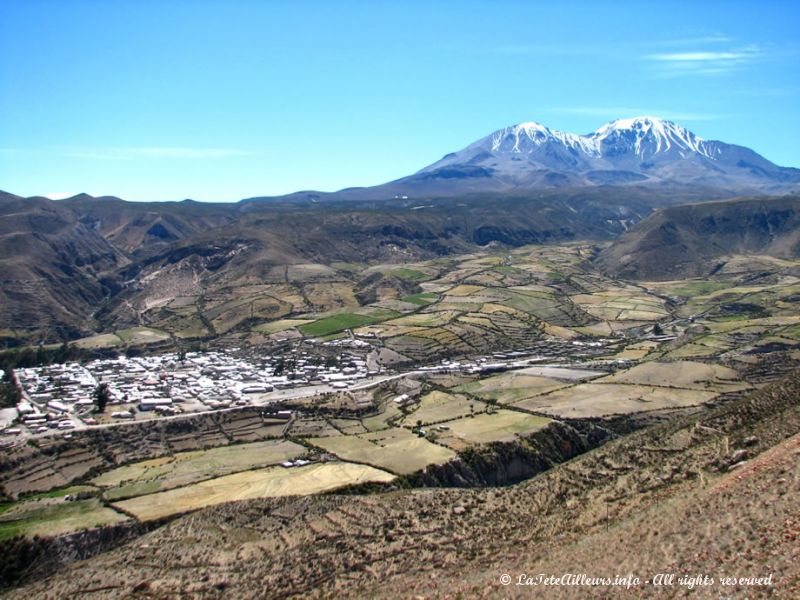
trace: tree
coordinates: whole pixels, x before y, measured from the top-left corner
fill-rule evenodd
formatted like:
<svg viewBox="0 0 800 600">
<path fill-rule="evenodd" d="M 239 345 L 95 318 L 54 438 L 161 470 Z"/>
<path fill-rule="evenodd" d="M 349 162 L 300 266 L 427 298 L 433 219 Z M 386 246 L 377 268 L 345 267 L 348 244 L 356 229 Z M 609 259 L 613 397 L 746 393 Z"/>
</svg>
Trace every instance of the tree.
<svg viewBox="0 0 800 600">
<path fill-rule="evenodd" d="M 107 405 L 110 400 L 111 396 L 107 383 L 101 383 L 97 385 L 94 393 L 95 405 L 95 413 L 104 413 Z"/>
<path fill-rule="evenodd" d="M 46 365 L 50 363 L 50 357 L 48 353 L 45 349 L 41 344 L 37 346 L 36 355 L 35 359 L 38 365 Z"/>
<path fill-rule="evenodd" d="M 276 363 L 273 372 L 276 377 L 282 375 L 285 369 L 285 359 L 281 356 Z"/>
<path fill-rule="evenodd" d="M 659 336 L 664 334 L 663 329 L 659 323 L 656 323 L 654 326 L 652 331 L 653 335 L 657 335 Z"/>
<path fill-rule="evenodd" d="M 14 407 L 21 399 L 20 393 L 14 382 L 14 376 L 12 367 L 7 366 L 1 381 L 0 382 L 0 408 Z"/>
<path fill-rule="evenodd" d="M 59 347 L 56 351 L 54 355 L 54 362 L 63 364 L 69 360 L 70 350 L 68 343 L 65 340 Z"/>
</svg>

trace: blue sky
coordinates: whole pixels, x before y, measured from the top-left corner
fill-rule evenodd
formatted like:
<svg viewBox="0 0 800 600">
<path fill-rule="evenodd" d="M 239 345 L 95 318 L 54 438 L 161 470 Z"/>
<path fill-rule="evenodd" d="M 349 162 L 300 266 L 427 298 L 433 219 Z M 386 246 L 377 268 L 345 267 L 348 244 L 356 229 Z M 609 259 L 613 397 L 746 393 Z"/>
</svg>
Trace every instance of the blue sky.
<svg viewBox="0 0 800 600">
<path fill-rule="evenodd" d="M 611 119 L 649 114 L 674 119 L 702 137 L 749 146 L 779 165 L 800 167 L 800 33 L 800 3 L 787 1 L 595 2 L 280 2 L 233 0 L 4 0 L 0 5 L 0 189 L 23 195 L 113 194 L 130 200 L 229 200 L 309 189 L 334 190 L 349 186 L 376 184 L 406 175 L 504 126 L 532 119 L 557 129 L 586 134 Z"/>
</svg>

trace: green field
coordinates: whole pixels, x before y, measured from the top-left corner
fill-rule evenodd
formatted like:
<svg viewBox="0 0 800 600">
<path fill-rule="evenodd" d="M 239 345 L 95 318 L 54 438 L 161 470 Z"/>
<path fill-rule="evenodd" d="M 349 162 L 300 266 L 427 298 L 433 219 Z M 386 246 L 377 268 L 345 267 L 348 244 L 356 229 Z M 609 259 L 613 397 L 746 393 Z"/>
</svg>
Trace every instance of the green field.
<svg viewBox="0 0 800 600">
<path fill-rule="evenodd" d="M 297 326 L 297 328 L 304 336 L 319 337 L 323 337 L 342 332 L 346 330 L 377 323 L 396 317 L 400 314 L 390 310 L 378 308 L 371 308 L 366 314 L 352 313 L 344 313 L 335 315 Z"/>
<path fill-rule="evenodd" d="M 424 292 L 422 293 L 414 294 L 401 298 L 402 301 L 424 306 L 436 301 L 439 297 L 438 294 L 430 292 Z"/>
<path fill-rule="evenodd" d="M 431 279 L 431 276 L 421 271 L 408 268 L 397 268 L 389 271 L 385 274 L 402 279 L 413 281 L 421 281 Z"/>
<path fill-rule="evenodd" d="M 708 294 L 726 288 L 728 284 L 714 281 L 700 280 L 702 281 L 690 281 L 682 282 L 674 287 L 669 288 L 670 293 L 678 296 L 687 297 L 693 297 Z"/>
<path fill-rule="evenodd" d="M 81 493 L 97 493 L 98 491 L 97 487 L 89 485 L 75 485 L 72 486 L 50 490 L 46 492 L 38 493 L 23 497 L 26 500 L 32 500 L 50 498 L 62 498 L 66 496 Z"/>
<path fill-rule="evenodd" d="M 118 335 L 111 333 L 107 334 L 101 334 L 77 340 L 73 342 L 75 346 L 86 349 L 103 348 L 108 348 L 122 345 L 124 342 Z"/>
<path fill-rule="evenodd" d="M 361 326 L 373 324 L 381 320 L 366 315 L 347 313 L 336 315 L 298 326 L 299 331 L 307 336 L 318 337 L 325 336 Z"/>
<path fill-rule="evenodd" d="M 129 344 L 147 344 L 165 341 L 169 339 L 169 335 L 162 331 L 147 327 L 135 327 L 128 329 L 120 330 L 116 332 L 120 339 Z"/>
<path fill-rule="evenodd" d="M 36 535 L 45 536 L 57 535 L 121 522 L 129 519 L 125 515 L 104 506 L 95 498 L 77 501 L 67 501 L 52 498 L 36 500 L 25 500 L 13 504 L 0 514 L 0 540 L 6 539 L 19 535 L 32 536 Z"/>
</svg>

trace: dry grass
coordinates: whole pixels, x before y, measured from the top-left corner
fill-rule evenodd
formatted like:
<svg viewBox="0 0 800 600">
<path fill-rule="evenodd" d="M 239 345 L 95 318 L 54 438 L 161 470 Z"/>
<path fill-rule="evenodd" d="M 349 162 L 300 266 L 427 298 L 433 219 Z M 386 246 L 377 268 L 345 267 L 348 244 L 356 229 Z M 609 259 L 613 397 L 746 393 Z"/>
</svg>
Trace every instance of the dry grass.
<svg viewBox="0 0 800 600">
<path fill-rule="evenodd" d="M 597 380 L 594 383 L 623 383 L 722 392 L 738 391 L 750 388 L 749 384 L 741 380 L 737 372 L 730 368 L 719 365 L 687 361 L 676 361 L 672 362 L 648 362 Z"/>
<path fill-rule="evenodd" d="M 92 480 L 93 484 L 107 489 L 105 493 L 106 497 L 112 500 L 165 490 L 232 473 L 275 464 L 301 456 L 306 451 L 303 446 L 286 440 L 273 440 L 268 441 L 220 447 L 207 450 L 181 452 L 171 456 L 134 463 L 108 471 Z"/>
<path fill-rule="evenodd" d="M 484 410 L 485 406 L 479 402 L 472 401 L 461 395 L 450 394 L 438 391 L 434 391 L 422 396 L 418 406 L 401 422 L 407 426 L 414 426 L 419 420 L 424 425 L 449 420 Z"/>
<path fill-rule="evenodd" d="M 126 512 L 135 515 L 138 520 L 147 521 L 231 501 L 259 498 L 314 494 L 353 484 L 369 482 L 389 482 L 395 477 L 391 474 L 368 466 L 350 463 L 332 462 L 292 468 L 272 467 L 228 475 L 175 489 L 119 502 L 114 505 Z"/>
<path fill-rule="evenodd" d="M 713 391 L 690 390 L 638 385 L 589 383 L 566 388 L 515 403 L 516 407 L 565 418 L 585 418 L 634 413 L 644 411 L 692 406 L 709 401 L 718 394 Z"/>
</svg>

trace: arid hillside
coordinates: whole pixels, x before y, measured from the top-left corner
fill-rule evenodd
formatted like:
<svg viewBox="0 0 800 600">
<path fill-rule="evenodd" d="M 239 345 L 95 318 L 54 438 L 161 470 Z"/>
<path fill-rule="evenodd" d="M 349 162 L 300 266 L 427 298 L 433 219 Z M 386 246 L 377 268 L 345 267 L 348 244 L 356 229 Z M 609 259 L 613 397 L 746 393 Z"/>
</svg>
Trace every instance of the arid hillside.
<svg viewBox="0 0 800 600">
<path fill-rule="evenodd" d="M 617 192 L 569 190 L 532 195 L 475 195 L 457 198 L 318 203 L 313 201 L 206 204 L 192 202 L 136 203 L 115 198 L 80 195 L 63 201 L 20 197 L 0 191 L 0 250 L 0 277 L 1 281 L 0 340 L 12 347 L 31 342 L 60 342 L 130 324 L 142 324 L 141 312 L 167 299 L 190 295 L 214 297 L 263 283 L 307 284 L 308 274 L 297 275 L 288 267 L 313 264 L 324 271 L 322 279 L 357 289 L 361 283 L 351 272 L 337 268 L 336 263 L 404 263 L 472 251 L 488 245 L 512 248 L 527 244 L 546 244 L 577 240 L 610 240 L 665 201 L 663 196 L 634 189 Z M 258 302 L 268 305 L 259 317 L 270 321 L 284 314 L 271 294 L 256 294 Z M 327 309 L 337 306 L 318 302 L 319 295 L 310 290 L 311 301 Z M 207 325 L 199 323 L 186 335 L 193 336 Z"/>
<path fill-rule="evenodd" d="M 61 342 L 116 329 L 151 324 L 154 316 L 145 314 L 180 297 L 200 298 L 203 305 L 224 297 L 224 302 L 252 305 L 253 325 L 307 312 L 341 308 L 342 301 L 327 302 L 325 294 L 314 288 L 298 290 L 307 300 L 299 310 L 285 303 L 298 289 L 276 295 L 262 285 L 279 283 L 301 288 L 318 283 L 347 289 L 351 301 L 363 306 L 374 296 L 373 282 L 364 280 L 352 265 L 404 264 L 490 249 L 501 251 L 528 245 L 550 245 L 576 242 L 605 243 L 624 235 L 600 257 L 599 266 L 611 274 L 633 278 L 684 278 L 707 273 L 710 259 L 719 255 L 763 253 L 792 258 L 797 252 L 797 198 L 702 203 L 720 196 L 697 191 L 674 194 L 630 187 L 600 187 L 568 188 L 540 192 L 476 193 L 454 197 L 432 197 L 350 201 L 297 198 L 289 200 L 211 204 L 192 202 L 140 203 L 81 195 L 59 202 L 0 193 L 0 214 L 5 218 L 0 233 L 0 278 L 3 282 L 0 339 L 7 346 Z M 204 314 L 178 333 L 181 338 L 214 338 L 217 331 Z M 702 202 L 689 208 L 667 208 L 646 219 L 653 209 L 683 202 Z"/>
</svg>

